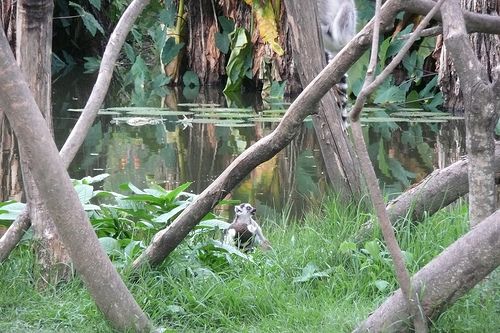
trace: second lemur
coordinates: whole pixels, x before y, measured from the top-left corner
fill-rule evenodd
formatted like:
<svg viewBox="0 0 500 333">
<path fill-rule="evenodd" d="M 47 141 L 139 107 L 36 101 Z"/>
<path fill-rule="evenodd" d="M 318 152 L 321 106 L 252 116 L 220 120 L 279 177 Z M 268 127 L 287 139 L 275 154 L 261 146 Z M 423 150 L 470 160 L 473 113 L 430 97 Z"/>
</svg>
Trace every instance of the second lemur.
<svg viewBox="0 0 500 333">
<path fill-rule="evenodd" d="M 356 32 L 357 11 L 355 5 L 354 0 L 317 0 L 318 8 L 318 20 L 322 35 L 324 49 L 326 56 L 328 62 L 332 61 L 339 51 L 355 36 Z M 342 116 L 344 123 L 347 121 L 347 75 L 345 74 L 336 86 L 339 93 L 339 97 L 337 101 L 338 105 L 342 112 Z"/>
</svg>

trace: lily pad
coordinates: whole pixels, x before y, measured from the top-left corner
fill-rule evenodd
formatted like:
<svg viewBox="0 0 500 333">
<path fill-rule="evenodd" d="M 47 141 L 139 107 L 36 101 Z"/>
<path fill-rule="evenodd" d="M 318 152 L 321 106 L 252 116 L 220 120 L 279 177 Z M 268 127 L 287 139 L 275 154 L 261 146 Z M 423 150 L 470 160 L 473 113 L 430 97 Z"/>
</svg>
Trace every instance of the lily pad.
<svg viewBox="0 0 500 333">
<path fill-rule="evenodd" d="M 213 103 L 178 103 L 177 106 L 184 107 L 211 107 L 211 108 L 215 107 L 219 107 L 220 105 L 221 104 Z"/>
<path fill-rule="evenodd" d="M 240 128 L 251 127 L 255 127 L 255 124 L 251 123 L 216 123 L 215 126 L 218 127 L 223 127 Z"/>
<path fill-rule="evenodd" d="M 249 108 L 228 108 L 220 107 L 216 107 L 214 108 L 191 108 L 188 110 L 195 112 L 253 112 L 253 109 Z"/>
<path fill-rule="evenodd" d="M 249 118 L 255 115 L 256 114 L 251 113 L 247 113 L 235 112 L 234 113 L 228 112 L 222 112 L 220 113 L 201 113 L 196 115 L 196 116 L 210 118 Z"/>
<path fill-rule="evenodd" d="M 194 112 L 184 111 L 159 110 L 152 109 L 148 110 L 143 110 L 131 111 L 126 114 L 134 115 L 153 116 L 181 116 L 192 115 L 193 113 Z"/>
<path fill-rule="evenodd" d="M 407 118 L 401 118 L 383 117 L 363 117 L 362 119 L 361 117 L 361 122 L 366 123 L 389 122 L 407 122 L 414 121 Z"/>
<path fill-rule="evenodd" d="M 112 111 L 102 110 L 98 112 L 98 115 L 121 115 L 122 113 L 114 111 Z"/>
<path fill-rule="evenodd" d="M 281 122 L 282 118 L 280 117 L 254 117 L 256 118 L 251 118 L 249 119 L 250 121 L 266 123 L 277 123 Z"/>
<path fill-rule="evenodd" d="M 428 117 L 445 116 L 449 115 L 448 113 L 440 112 L 428 112 L 422 111 L 414 112 L 404 111 L 400 111 L 402 112 L 397 112 L 391 113 L 391 116 L 398 117 Z"/>
<path fill-rule="evenodd" d="M 167 111 L 171 109 L 166 108 L 146 107 L 110 107 L 105 110 L 112 111 L 128 112 L 139 111 L 154 110 Z"/>
<path fill-rule="evenodd" d="M 220 119 L 202 118 L 195 118 L 193 119 L 188 121 L 184 120 L 181 122 L 186 122 L 198 124 L 214 124 L 218 125 L 223 124 L 236 124 L 243 123 L 243 121 L 242 120 L 232 119 Z"/>
</svg>

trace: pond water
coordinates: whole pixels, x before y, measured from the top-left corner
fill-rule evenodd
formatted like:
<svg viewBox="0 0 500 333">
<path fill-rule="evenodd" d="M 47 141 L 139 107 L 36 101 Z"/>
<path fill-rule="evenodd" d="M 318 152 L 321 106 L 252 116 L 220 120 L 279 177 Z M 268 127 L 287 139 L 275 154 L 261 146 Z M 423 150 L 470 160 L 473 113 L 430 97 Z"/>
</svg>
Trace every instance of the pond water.
<svg viewBox="0 0 500 333">
<path fill-rule="evenodd" d="M 244 150 L 278 126 L 276 121 L 290 104 L 282 102 L 270 105 L 255 104 L 256 96 L 246 96 L 235 104 L 237 108 L 227 109 L 227 102 L 220 89 L 209 89 L 202 91 L 170 91 L 166 98 L 149 101 L 148 108 L 131 108 L 124 102 L 123 91 L 108 99 L 104 106 L 106 110 L 101 112 L 69 170 L 71 178 L 81 178 L 106 173 L 111 174 L 101 185 L 106 190 L 118 191 L 120 184 L 130 182 L 142 189 L 156 182 L 170 190 L 186 182 L 193 182 L 188 190 L 199 194 Z M 434 116 L 432 121 L 412 110 L 391 114 L 397 121 L 387 120 L 388 114 L 380 109 L 369 109 L 364 129 L 370 155 L 387 196 L 399 193 L 437 168 L 452 163 L 462 155 L 464 145 L 463 122 L 459 120 L 448 121 Z M 261 214 L 271 214 L 287 207 L 294 215 L 304 211 L 312 204 L 319 202 L 328 188 L 322 159 L 311 121 L 306 120 L 300 132 L 290 145 L 276 156 L 258 167 L 231 192 L 230 198 L 253 203 Z M 60 148 L 80 114 L 75 109 L 82 108 L 89 95 L 95 76 L 78 74 L 78 81 L 72 74 L 58 79 L 53 86 L 56 142 Z M 408 112 L 414 112 L 408 119 Z"/>
</svg>

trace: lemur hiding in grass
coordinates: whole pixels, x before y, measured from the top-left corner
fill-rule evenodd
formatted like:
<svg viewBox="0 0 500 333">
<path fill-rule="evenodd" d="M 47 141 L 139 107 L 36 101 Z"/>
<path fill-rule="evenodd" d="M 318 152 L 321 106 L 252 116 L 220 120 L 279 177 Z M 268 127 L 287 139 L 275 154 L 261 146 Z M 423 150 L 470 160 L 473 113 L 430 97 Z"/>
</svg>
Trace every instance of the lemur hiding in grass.
<svg viewBox="0 0 500 333">
<path fill-rule="evenodd" d="M 328 62 L 332 61 L 337 54 L 356 34 L 356 27 L 357 13 L 354 0 L 318 0 L 318 20 L 322 35 L 324 49 L 326 56 Z M 345 74 L 336 86 L 339 95 L 337 101 L 338 105 L 342 112 L 342 118 L 346 127 L 347 125 L 347 80 L 347 75 Z"/>
<path fill-rule="evenodd" d="M 237 246 L 242 251 L 247 252 L 253 250 L 256 245 L 260 245 L 262 249 L 267 250 L 271 249 L 270 243 L 264 236 L 261 228 L 254 219 L 256 209 L 248 203 L 245 203 L 235 206 L 235 217 L 233 221 L 226 230 L 224 234 L 224 243 Z"/>
</svg>

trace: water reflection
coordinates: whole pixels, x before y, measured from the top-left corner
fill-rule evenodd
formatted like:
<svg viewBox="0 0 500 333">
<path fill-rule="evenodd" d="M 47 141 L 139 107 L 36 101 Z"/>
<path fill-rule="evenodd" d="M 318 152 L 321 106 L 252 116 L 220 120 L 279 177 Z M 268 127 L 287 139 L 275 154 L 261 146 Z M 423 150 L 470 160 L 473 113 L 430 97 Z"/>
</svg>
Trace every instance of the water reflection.
<svg viewBox="0 0 500 333">
<path fill-rule="evenodd" d="M 153 181 L 171 189 L 187 181 L 194 182 L 189 189 L 198 194 L 209 185 L 241 152 L 272 131 L 277 124 L 260 122 L 251 127 L 238 127 L 218 126 L 212 123 L 192 124 L 186 127 L 176 122 L 183 116 L 166 117 L 160 122 L 139 126 L 132 126 L 124 122 L 113 122 L 112 115 L 101 115 L 97 119 L 70 169 L 70 177 L 77 178 L 106 172 L 111 175 L 103 183 L 103 189 L 117 191 L 120 184 L 130 182 L 139 187 L 148 187 Z M 377 122 L 364 127 L 371 159 L 387 193 L 399 193 L 413 183 L 420 180 L 438 166 L 450 163 L 462 154 L 463 140 L 459 128 L 461 124 L 456 122 L 439 124 Z M 302 212 L 313 202 L 319 201 L 327 186 L 319 148 L 311 122 L 305 122 L 297 136 L 290 145 L 279 154 L 254 170 L 231 194 L 231 198 L 256 204 L 261 214 L 271 213 L 288 205 L 294 213 Z M 54 104 L 56 140 L 60 148 L 80 113 L 68 112 L 67 108 L 82 108 L 88 96 L 93 77 L 86 82 L 80 83 L 60 81 L 54 85 Z M 225 102 L 223 95 L 215 88 L 187 99 L 181 94 L 172 93 L 157 106 L 168 106 L 173 109 L 180 110 L 189 108 L 177 105 L 188 102 L 221 104 Z M 242 106 L 254 106 L 251 96 Z M 117 106 L 112 97 L 106 106 Z"/>
</svg>

